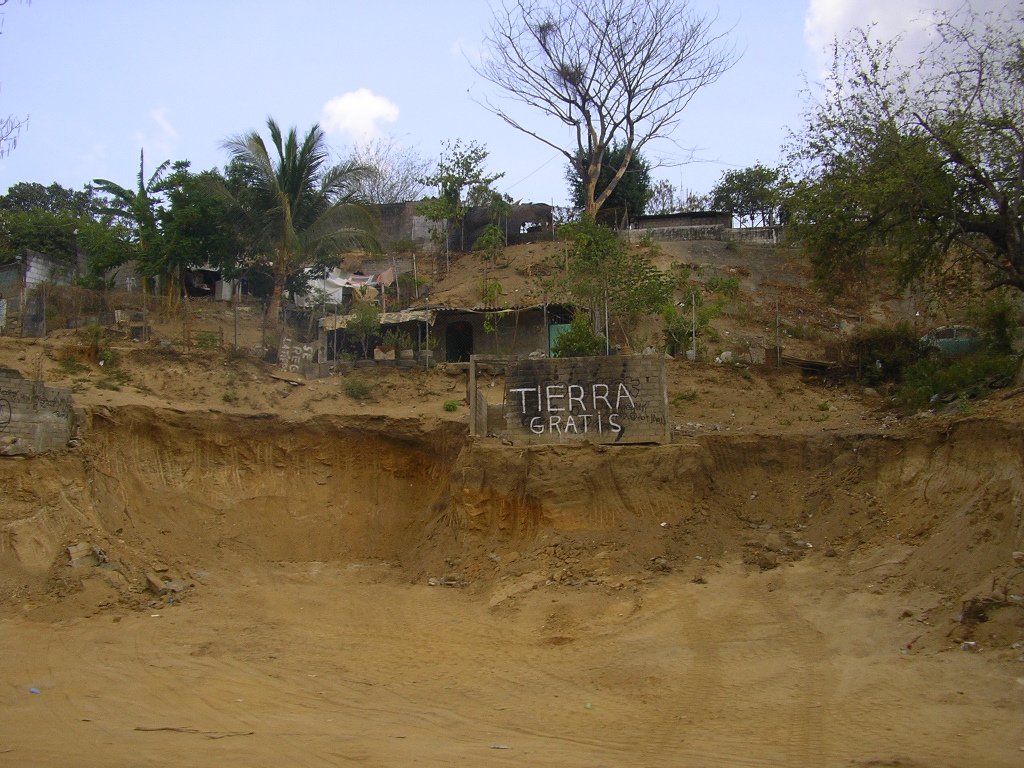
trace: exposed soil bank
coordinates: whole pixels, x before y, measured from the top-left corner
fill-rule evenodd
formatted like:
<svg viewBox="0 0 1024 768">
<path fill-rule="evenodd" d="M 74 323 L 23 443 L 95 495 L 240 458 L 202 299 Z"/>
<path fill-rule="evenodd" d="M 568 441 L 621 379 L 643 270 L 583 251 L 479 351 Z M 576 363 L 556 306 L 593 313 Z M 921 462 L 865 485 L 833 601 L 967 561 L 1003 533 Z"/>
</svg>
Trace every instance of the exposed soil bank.
<svg viewBox="0 0 1024 768">
<path fill-rule="evenodd" d="M 492 441 L 468 441 L 458 423 L 365 416 L 327 417 L 298 421 L 128 406 L 92 409 L 84 447 L 63 454 L 0 462 L 0 765 L 219 764 L 387 765 L 1018 766 L 1024 741 L 1024 648 L 1024 579 L 1012 553 L 1024 548 L 1024 434 L 1017 423 L 993 417 L 925 424 L 910 434 L 703 434 L 667 446 L 515 448 Z M 103 564 L 70 567 L 66 547 L 85 541 L 102 553 Z M 181 586 L 159 597 L 146 587 L 148 574 Z"/>
</svg>

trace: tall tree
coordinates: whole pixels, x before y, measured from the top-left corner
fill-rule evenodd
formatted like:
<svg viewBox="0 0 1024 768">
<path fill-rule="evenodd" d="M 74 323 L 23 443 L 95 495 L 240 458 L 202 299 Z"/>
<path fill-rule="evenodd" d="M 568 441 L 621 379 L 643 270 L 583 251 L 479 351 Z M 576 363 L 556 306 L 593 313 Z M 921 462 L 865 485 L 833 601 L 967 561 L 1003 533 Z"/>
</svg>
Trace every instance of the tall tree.
<svg viewBox="0 0 1024 768">
<path fill-rule="evenodd" d="M 733 52 L 712 29 L 713 20 L 692 11 L 685 0 L 518 0 L 498 8 L 485 42 L 487 53 L 475 70 L 483 78 L 500 88 L 511 102 L 523 104 L 554 118 L 569 130 L 571 139 L 553 138 L 538 131 L 505 108 L 487 100 L 484 105 L 510 125 L 562 153 L 584 181 L 584 209 L 593 218 L 621 181 L 634 155 L 652 140 L 671 136 L 692 98 L 703 88 L 715 82 L 737 60 Z M 625 149 L 606 186 L 599 190 L 602 168 L 615 141 Z"/>
<path fill-rule="evenodd" d="M 598 221 L 616 223 L 644 214 L 653 192 L 651 185 L 650 166 L 641 153 L 636 150 L 626 165 L 626 169 L 608 196 L 597 217 Z M 626 147 L 614 141 L 606 156 L 606 161 L 602 165 L 597 184 L 596 191 L 599 197 L 609 185 L 625 159 Z M 585 164 L 584 158 L 577 156 L 577 161 L 568 165 L 565 176 L 569 184 L 571 201 L 576 208 L 585 210 L 587 181 L 579 172 Z"/>
<path fill-rule="evenodd" d="M 877 41 L 871 29 L 862 29 L 836 47 L 820 99 L 810 105 L 804 126 L 794 140 L 789 159 L 801 178 L 793 203 L 792 229 L 809 250 L 819 278 L 835 289 L 857 276 L 871 255 L 880 255 L 905 282 L 919 278 L 957 275 L 963 268 L 985 272 L 990 287 L 1009 286 L 1024 291 L 1024 47 L 1024 6 L 1019 5 L 1013 15 L 980 16 L 965 6 L 960 11 L 938 14 L 931 43 L 912 64 L 899 61 L 896 40 Z"/>
<path fill-rule="evenodd" d="M 242 246 L 224 198 L 215 192 L 226 182 L 217 171 L 206 171 L 196 174 L 181 170 L 176 183 L 168 192 L 168 207 L 160 213 L 160 225 L 166 248 L 166 269 L 177 272 L 193 267 L 208 266 L 233 274 L 237 273 L 237 260 Z"/>
<path fill-rule="evenodd" d="M 788 185 L 787 179 L 781 168 L 765 166 L 758 163 L 753 166 L 738 170 L 725 171 L 711 192 L 711 203 L 714 210 L 727 212 L 740 221 L 742 225 L 771 227 L 781 222 Z"/>
<path fill-rule="evenodd" d="M 25 248 L 73 262 L 76 254 L 76 232 L 90 216 L 95 206 L 91 190 L 76 192 L 55 183 L 47 187 L 37 183 L 19 182 L 11 186 L 6 194 L 0 196 L 0 261 L 8 261 Z"/>
<path fill-rule="evenodd" d="M 0 209 L 15 211 L 43 211 L 53 214 L 66 214 L 77 217 L 89 216 L 95 211 L 96 203 L 92 189 L 88 187 L 81 191 L 75 191 L 54 183 L 47 186 L 33 182 L 20 182 L 10 186 L 7 193 L 0 197 Z"/>
<path fill-rule="evenodd" d="M 249 194 L 232 195 L 226 186 L 221 190 L 247 223 L 245 232 L 254 253 L 263 258 L 274 280 L 266 317 L 272 322 L 277 322 L 283 292 L 289 277 L 311 266 L 340 258 L 340 250 L 372 241 L 371 222 L 367 211 L 357 198 L 357 182 L 366 172 L 365 168 L 349 163 L 331 165 L 329 148 L 320 125 L 313 125 L 301 140 L 293 127 L 285 136 L 274 119 L 268 118 L 267 123 L 273 154 L 258 132 L 252 131 L 226 140 L 223 145 L 228 151 L 240 177 L 249 181 Z"/>
<path fill-rule="evenodd" d="M 425 186 L 422 180 L 430 171 L 431 161 L 422 157 L 413 149 L 401 146 L 392 138 L 374 140 L 358 146 L 351 153 L 348 160 L 352 165 L 366 167 L 369 171 L 357 181 L 356 188 L 357 193 L 366 203 L 381 205 L 419 200 L 424 194 Z"/>
</svg>

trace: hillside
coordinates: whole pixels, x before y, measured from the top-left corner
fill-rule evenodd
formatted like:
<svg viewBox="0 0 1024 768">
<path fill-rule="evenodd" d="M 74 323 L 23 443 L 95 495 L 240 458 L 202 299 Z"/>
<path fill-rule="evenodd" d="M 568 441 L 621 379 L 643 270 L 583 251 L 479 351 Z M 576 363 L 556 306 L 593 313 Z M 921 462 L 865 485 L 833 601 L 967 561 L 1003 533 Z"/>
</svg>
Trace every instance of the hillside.
<svg viewBox="0 0 1024 768">
<path fill-rule="evenodd" d="M 1024 750 L 1024 554 L 1024 391 L 1007 387 L 984 399 L 903 418 L 883 392 L 782 367 L 668 360 L 673 441 L 661 446 L 518 446 L 467 437 L 463 367 L 365 369 L 315 380 L 293 380 L 255 357 L 183 347 L 174 322 L 156 325 L 150 345 L 109 335 L 112 366 L 66 363 L 83 345 L 81 332 L 60 330 L 41 340 L 0 337 L 0 366 L 72 391 L 84 425 L 73 447 L 36 457 L 0 459 L 0 765 L 181 764 L 647 766 L 1017 766 Z M 864 307 L 828 305 L 809 290 L 788 253 L 765 247 L 693 243 L 665 246 L 664 261 L 740 279 L 741 291 L 714 323 L 716 353 L 775 341 L 777 304 L 787 355 L 820 360 L 853 324 L 908 311 L 897 300 Z M 517 246 L 499 276 L 509 302 L 536 296 L 533 276 L 552 246 Z M 480 264 L 462 256 L 429 299 L 458 306 L 472 300 Z M 232 313 L 213 303 L 194 307 L 193 330 L 232 331 Z M 243 312 L 242 347 L 259 339 L 257 319 Z M 502 379 L 491 375 L 481 382 L 490 402 L 501 402 Z M 353 377 L 371 385 L 367 400 L 348 395 Z M 72 566 L 69 551 L 90 556 Z"/>
</svg>

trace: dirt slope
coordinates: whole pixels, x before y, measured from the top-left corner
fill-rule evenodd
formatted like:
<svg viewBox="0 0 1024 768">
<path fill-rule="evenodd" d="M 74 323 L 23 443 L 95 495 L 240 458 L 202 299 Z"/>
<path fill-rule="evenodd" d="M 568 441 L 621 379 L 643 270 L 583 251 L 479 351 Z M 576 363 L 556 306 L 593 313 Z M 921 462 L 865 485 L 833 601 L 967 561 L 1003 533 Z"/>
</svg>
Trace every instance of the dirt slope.
<svg viewBox="0 0 1024 768">
<path fill-rule="evenodd" d="M 662 446 L 522 448 L 466 437 L 464 408 L 446 413 L 444 401 L 464 399 L 465 377 L 459 369 L 359 372 L 374 386 L 369 401 L 352 400 L 343 376 L 297 384 L 251 358 L 120 343 L 116 375 L 95 365 L 77 371 L 62 363 L 73 333 L 34 342 L 0 337 L 0 364 L 72 389 L 86 419 L 79 446 L 36 458 L 0 461 L 0 765 L 621 766 L 1018 766 L 1024 755 L 1024 568 L 1013 556 L 1024 548 L 1024 392 L 1000 392 L 965 409 L 898 419 L 875 392 L 803 379 L 793 371 L 669 362 L 674 441 Z M 73 568 L 66 548 L 84 544 L 96 559 Z M 483 380 L 488 399 L 500 399 L 501 379 Z"/>
</svg>

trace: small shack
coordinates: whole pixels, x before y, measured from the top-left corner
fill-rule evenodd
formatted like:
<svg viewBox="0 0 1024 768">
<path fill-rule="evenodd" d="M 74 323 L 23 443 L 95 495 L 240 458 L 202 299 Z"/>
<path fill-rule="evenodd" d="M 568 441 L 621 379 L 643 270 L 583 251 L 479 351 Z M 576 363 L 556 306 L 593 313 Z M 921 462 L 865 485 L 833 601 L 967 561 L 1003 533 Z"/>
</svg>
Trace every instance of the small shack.
<svg viewBox="0 0 1024 768">
<path fill-rule="evenodd" d="M 685 227 L 711 227 L 732 228 L 732 216 L 729 212 L 717 211 L 686 211 L 677 213 L 641 215 L 633 218 L 633 229 L 651 229 Z"/>
<path fill-rule="evenodd" d="M 431 332 L 436 339 L 439 360 L 450 362 L 468 362 L 473 354 L 502 355 L 517 357 L 536 356 L 550 356 L 552 342 L 571 320 L 573 308 L 560 304 L 535 304 L 527 306 L 515 306 L 498 308 L 478 307 L 456 308 L 435 308 L 436 321 Z"/>
<path fill-rule="evenodd" d="M 502 308 L 473 307 L 461 308 L 433 306 L 379 314 L 380 332 L 370 341 L 370 348 L 379 346 L 388 339 L 402 338 L 405 346 L 397 352 L 412 350 L 408 357 L 424 363 L 439 362 L 464 363 L 474 354 L 497 354 L 515 357 L 548 357 L 557 335 L 569 326 L 573 308 L 560 304 L 537 304 Z M 354 315 L 327 315 L 320 322 L 320 333 L 317 347 L 322 362 L 360 356 L 361 343 L 347 331 Z"/>
</svg>

